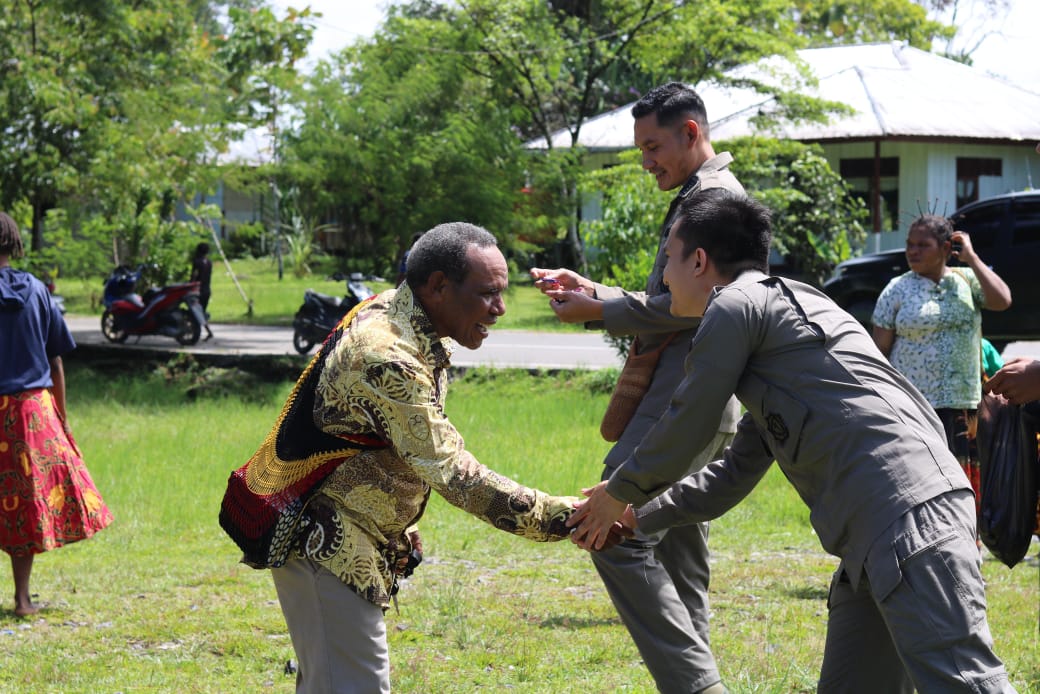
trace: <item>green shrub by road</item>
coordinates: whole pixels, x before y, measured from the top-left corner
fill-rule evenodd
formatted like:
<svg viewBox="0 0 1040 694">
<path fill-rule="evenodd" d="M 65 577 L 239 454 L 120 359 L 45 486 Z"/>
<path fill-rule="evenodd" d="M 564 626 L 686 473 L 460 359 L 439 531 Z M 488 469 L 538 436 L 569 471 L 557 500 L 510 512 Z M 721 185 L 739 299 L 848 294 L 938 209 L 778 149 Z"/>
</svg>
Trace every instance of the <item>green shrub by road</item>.
<svg viewBox="0 0 1040 694">
<path fill-rule="evenodd" d="M 68 360 L 70 421 L 92 475 L 115 516 L 114 524 L 94 538 L 37 557 L 32 588 L 49 607 L 32 620 L 15 619 L 7 592 L 0 613 L 0 692 L 293 692 L 293 678 L 283 671 L 293 654 L 269 575 L 238 564 L 238 552 L 217 525 L 217 511 L 229 472 L 249 458 L 272 423 L 290 384 L 219 380 L 217 373 L 195 370 L 168 381 L 156 374 L 132 378 L 90 371 L 73 357 Z M 653 692 L 653 685 L 586 555 L 568 543 L 535 544 L 498 532 L 434 496 L 421 525 L 428 557 L 400 594 L 400 612 L 387 612 L 394 691 L 400 694 L 438 692 Z M 826 588 L 836 560 L 822 552 L 796 495 L 775 468 L 749 499 L 712 525 L 713 647 L 731 692 L 813 692 L 820 662 L 826 622 Z M 607 445 L 598 435 L 598 423 L 608 396 L 598 374 L 545 376 L 477 370 L 452 384 L 446 409 L 479 459 L 502 473 L 554 493 L 572 493 L 598 480 Z M 1037 630 L 1037 570 L 1035 560 L 1011 571 L 989 558 L 984 565 L 995 644 L 1020 692 L 1040 693 Z"/>
</svg>

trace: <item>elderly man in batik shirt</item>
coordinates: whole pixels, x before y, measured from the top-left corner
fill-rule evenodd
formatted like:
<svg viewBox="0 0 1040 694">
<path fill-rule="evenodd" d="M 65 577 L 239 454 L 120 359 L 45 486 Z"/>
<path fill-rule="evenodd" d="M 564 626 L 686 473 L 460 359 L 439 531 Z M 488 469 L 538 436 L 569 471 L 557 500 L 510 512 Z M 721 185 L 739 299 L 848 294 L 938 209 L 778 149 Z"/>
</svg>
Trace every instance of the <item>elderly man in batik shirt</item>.
<svg viewBox="0 0 1040 694">
<path fill-rule="evenodd" d="M 354 441 L 369 439 L 385 446 L 347 457 L 327 478 L 305 509 L 298 527 L 298 539 L 286 564 L 271 571 L 300 665 L 297 687 L 298 692 L 389 692 L 389 664 L 383 616 L 410 554 L 420 547 L 415 525 L 425 508 L 432 488 L 454 505 L 500 529 L 540 542 L 567 537 L 565 523 L 576 499 L 551 496 L 523 486 L 488 469 L 467 452 L 462 438 L 443 410 L 453 341 L 475 350 L 505 309 L 502 294 L 508 283 L 506 263 L 491 234 L 473 225 L 455 223 L 438 226 L 422 236 L 409 255 L 406 284 L 378 295 L 357 311 L 324 361 L 314 394 L 314 421 L 321 431 Z"/>
</svg>

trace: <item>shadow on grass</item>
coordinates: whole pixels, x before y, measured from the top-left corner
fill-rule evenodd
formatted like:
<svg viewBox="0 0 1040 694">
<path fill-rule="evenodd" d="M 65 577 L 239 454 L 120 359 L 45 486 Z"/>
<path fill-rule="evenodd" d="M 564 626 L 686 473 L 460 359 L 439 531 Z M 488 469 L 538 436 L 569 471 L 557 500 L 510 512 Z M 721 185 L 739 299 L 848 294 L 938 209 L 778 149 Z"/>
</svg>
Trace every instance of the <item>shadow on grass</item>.
<svg viewBox="0 0 1040 694">
<path fill-rule="evenodd" d="M 619 617 L 607 618 L 584 618 L 562 617 L 554 617 L 544 620 L 538 625 L 542 628 L 587 629 L 601 627 L 610 627 L 622 624 Z"/>
<path fill-rule="evenodd" d="M 797 599 L 810 600 L 826 600 L 828 596 L 828 589 L 817 586 L 805 586 L 788 588 L 783 591 L 787 596 Z"/>
</svg>

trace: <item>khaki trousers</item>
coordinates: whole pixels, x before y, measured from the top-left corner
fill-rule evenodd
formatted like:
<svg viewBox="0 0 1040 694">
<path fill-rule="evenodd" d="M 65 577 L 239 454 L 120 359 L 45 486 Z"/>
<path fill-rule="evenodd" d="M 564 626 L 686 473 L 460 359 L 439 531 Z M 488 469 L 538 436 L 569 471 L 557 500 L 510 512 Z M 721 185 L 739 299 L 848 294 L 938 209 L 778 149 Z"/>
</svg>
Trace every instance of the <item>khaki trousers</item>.
<svg viewBox="0 0 1040 694">
<path fill-rule="evenodd" d="M 271 572 L 299 665 L 296 690 L 300 694 L 370 694 L 390 692 L 389 659 L 383 610 L 362 598 L 330 572 L 309 559 L 292 558 L 283 566 Z"/>
</svg>

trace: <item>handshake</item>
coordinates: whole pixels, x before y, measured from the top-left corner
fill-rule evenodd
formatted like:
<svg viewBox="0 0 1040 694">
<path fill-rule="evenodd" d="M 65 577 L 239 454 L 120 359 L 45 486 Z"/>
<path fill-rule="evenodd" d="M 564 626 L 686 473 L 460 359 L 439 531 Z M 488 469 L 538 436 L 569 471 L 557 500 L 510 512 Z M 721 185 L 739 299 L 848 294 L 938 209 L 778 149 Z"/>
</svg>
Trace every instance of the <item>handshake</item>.
<svg viewBox="0 0 1040 694">
<path fill-rule="evenodd" d="M 633 509 L 630 505 L 611 496 L 606 490 L 607 481 L 603 481 L 591 488 L 581 490 L 587 499 L 575 503 L 573 512 L 566 521 L 566 527 L 570 528 L 570 538 L 573 543 L 588 551 L 596 551 L 612 547 L 627 538 L 633 537 L 637 522 Z"/>
</svg>

